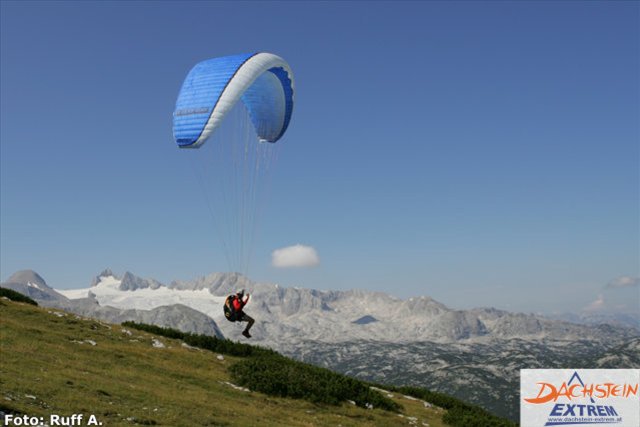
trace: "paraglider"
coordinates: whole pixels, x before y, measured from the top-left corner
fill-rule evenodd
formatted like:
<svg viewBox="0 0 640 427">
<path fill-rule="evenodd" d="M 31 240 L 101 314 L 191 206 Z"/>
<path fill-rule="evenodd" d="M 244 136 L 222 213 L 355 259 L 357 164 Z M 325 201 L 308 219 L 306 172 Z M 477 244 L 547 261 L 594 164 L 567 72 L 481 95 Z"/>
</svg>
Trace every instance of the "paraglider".
<svg viewBox="0 0 640 427">
<path fill-rule="evenodd" d="M 185 151 L 194 153 L 191 160 L 219 235 L 220 248 L 224 251 L 231 270 L 247 275 L 254 246 L 255 235 L 272 169 L 280 144 L 274 144 L 282 138 L 290 123 L 294 99 L 294 78 L 290 67 L 281 57 L 265 52 L 235 55 L 205 60 L 195 65 L 188 73 L 180 89 L 173 115 L 173 131 L 175 143 Z M 229 319 L 229 310 L 234 309 L 233 320 L 249 322 L 242 335 L 250 339 L 249 330 L 255 321 L 241 310 L 248 301 L 244 294 L 227 299 L 232 305 L 225 304 L 225 316 Z"/>
<path fill-rule="evenodd" d="M 247 338 L 252 338 L 249 332 L 254 323 L 254 319 L 248 315 L 243 311 L 244 307 L 249 301 L 250 297 L 249 293 L 245 295 L 244 290 L 240 290 L 235 295 L 231 295 L 226 298 L 223 310 L 226 318 L 231 322 L 249 322 L 241 334 Z"/>
<path fill-rule="evenodd" d="M 288 127 L 292 112 L 294 87 L 293 76 L 289 66 L 281 57 L 268 53 L 244 54 L 211 59 L 198 63 L 188 74 L 179 93 L 174 114 L 173 130 L 176 143 L 181 148 L 199 148 L 217 128 L 234 105 L 241 99 L 250 114 L 257 136 L 261 142 L 275 142 L 280 139 Z"/>
</svg>

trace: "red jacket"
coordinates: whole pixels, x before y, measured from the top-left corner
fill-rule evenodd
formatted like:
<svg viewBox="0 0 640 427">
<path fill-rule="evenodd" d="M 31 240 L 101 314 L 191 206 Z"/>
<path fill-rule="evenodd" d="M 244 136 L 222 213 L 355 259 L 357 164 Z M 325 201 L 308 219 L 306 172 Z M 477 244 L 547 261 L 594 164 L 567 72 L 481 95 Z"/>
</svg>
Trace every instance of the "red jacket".
<svg viewBox="0 0 640 427">
<path fill-rule="evenodd" d="M 249 299 L 249 295 L 247 294 L 241 299 L 236 296 L 232 301 L 233 307 L 236 313 L 237 313 L 241 312 L 243 308 L 247 303 Z"/>
</svg>

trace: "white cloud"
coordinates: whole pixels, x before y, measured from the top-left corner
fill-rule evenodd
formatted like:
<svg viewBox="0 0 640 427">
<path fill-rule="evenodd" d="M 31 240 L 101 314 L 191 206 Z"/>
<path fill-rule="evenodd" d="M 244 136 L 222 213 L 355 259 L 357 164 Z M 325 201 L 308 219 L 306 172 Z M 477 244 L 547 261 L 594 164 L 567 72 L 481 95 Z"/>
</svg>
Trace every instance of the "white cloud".
<svg viewBox="0 0 640 427">
<path fill-rule="evenodd" d="M 618 288 L 639 287 L 640 285 L 640 278 L 638 277 L 626 276 L 622 276 L 610 281 L 606 286 L 606 288 Z"/>
<path fill-rule="evenodd" d="M 277 249 L 272 252 L 272 266 L 279 268 L 292 268 L 313 267 L 318 265 L 320 261 L 317 252 L 313 247 L 298 244 L 291 246 Z"/>
<path fill-rule="evenodd" d="M 603 310 L 606 305 L 603 294 L 599 294 L 597 299 L 584 308 L 583 310 L 589 312 L 599 311 Z"/>
<path fill-rule="evenodd" d="M 619 313 L 627 313 L 625 312 L 640 314 L 640 278 L 631 276 L 620 276 L 607 283 L 598 295 L 596 299 L 582 309 L 586 312 L 592 312 L 604 313 L 608 312 Z"/>
</svg>

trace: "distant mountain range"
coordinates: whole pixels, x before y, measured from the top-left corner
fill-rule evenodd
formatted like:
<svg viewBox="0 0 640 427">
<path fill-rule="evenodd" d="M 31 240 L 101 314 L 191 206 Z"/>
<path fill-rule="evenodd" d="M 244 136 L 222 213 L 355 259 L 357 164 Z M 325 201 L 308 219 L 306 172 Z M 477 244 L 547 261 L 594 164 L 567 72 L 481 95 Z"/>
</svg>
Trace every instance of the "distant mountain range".
<svg viewBox="0 0 640 427">
<path fill-rule="evenodd" d="M 116 323 L 130 320 L 234 339 L 244 339 L 240 335 L 243 325 L 227 322 L 222 311 L 224 297 L 242 288 L 252 295 L 246 311 L 257 320 L 252 341 L 294 357 L 362 378 L 393 384 L 413 384 L 449 393 L 484 406 L 500 415 L 517 418 L 517 397 L 519 368 L 600 367 L 640 368 L 640 328 L 629 327 L 633 319 L 622 322 L 613 318 L 614 324 L 579 324 L 532 314 L 512 313 L 491 308 L 454 310 L 428 297 L 418 297 L 402 300 L 383 293 L 359 290 L 343 291 L 323 291 L 299 288 L 284 288 L 274 284 L 256 283 L 239 274 L 216 273 L 191 281 L 175 281 L 167 285 L 152 279 L 141 278 L 129 272 L 119 277 L 108 269 L 97 275 L 88 289 L 54 290 L 36 273 L 28 270 L 17 273 L 0 286 L 10 288 L 36 299 L 41 304 Z"/>
<path fill-rule="evenodd" d="M 601 312 L 583 312 L 579 313 L 571 313 L 553 314 L 543 315 L 548 318 L 574 323 L 589 325 L 607 324 L 615 326 L 631 327 L 640 330 L 640 313 L 623 313 Z M 638 305 L 640 308 L 640 301 L 638 301 Z"/>
</svg>

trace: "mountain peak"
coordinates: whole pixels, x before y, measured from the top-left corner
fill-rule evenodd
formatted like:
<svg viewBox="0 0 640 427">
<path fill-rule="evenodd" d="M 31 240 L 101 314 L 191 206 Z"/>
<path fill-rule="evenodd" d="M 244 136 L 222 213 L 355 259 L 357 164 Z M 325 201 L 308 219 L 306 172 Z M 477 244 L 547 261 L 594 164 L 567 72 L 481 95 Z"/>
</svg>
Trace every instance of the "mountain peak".
<svg viewBox="0 0 640 427">
<path fill-rule="evenodd" d="M 414 314 L 425 315 L 425 314 L 432 315 L 436 315 L 450 311 L 450 309 L 443 304 L 437 301 L 430 297 L 426 296 L 422 296 L 418 297 L 412 297 L 402 303 L 402 309 Z"/>
<path fill-rule="evenodd" d="M 144 289 L 146 288 L 157 289 L 163 285 L 159 282 L 153 279 L 145 279 L 137 276 L 128 271 L 127 271 L 122 278 L 119 289 L 124 291 L 128 290 L 130 291 L 134 291 L 138 289 Z"/>
<path fill-rule="evenodd" d="M 379 320 L 374 317 L 369 315 L 366 315 L 356 320 L 351 322 L 351 323 L 356 324 L 363 325 L 376 322 Z"/>
<path fill-rule="evenodd" d="M 94 277 L 91 283 L 91 287 L 95 287 L 96 286 L 100 283 L 102 278 L 110 277 L 117 278 L 110 268 L 104 269 L 101 273 Z"/>
<path fill-rule="evenodd" d="M 32 270 L 22 270 L 13 274 L 7 281 L 0 284 L 0 286 L 19 292 L 34 299 L 39 300 L 51 301 L 52 300 L 65 300 L 66 298 L 47 285 L 44 279 L 39 274 Z"/>
<path fill-rule="evenodd" d="M 29 284 L 34 285 L 41 287 L 48 288 L 48 287 L 45 281 L 39 274 L 32 270 L 22 270 L 13 274 L 7 281 L 9 283 L 17 283 L 27 285 Z"/>
</svg>

